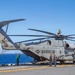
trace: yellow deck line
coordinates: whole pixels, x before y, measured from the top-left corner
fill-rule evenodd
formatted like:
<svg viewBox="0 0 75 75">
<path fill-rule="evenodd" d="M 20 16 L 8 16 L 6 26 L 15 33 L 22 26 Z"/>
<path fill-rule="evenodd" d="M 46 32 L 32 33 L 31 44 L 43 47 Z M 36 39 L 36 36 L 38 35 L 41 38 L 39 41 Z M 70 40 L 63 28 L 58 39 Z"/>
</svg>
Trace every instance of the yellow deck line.
<svg viewBox="0 0 75 75">
<path fill-rule="evenodd" d="M 58 65 L 55 67 L 54 66 L 53 64 L 53 66 L 49 67 L 51 66 L 40 66 L 28 68 L 20 68 L 12 69 L 0 70 L 0 73 L 9 72 L 14 72 L 27 70 L 37 70 L 49 68 L 53 68 L 63 67 L 75 66 L 75 65 Z"/>
</svg>

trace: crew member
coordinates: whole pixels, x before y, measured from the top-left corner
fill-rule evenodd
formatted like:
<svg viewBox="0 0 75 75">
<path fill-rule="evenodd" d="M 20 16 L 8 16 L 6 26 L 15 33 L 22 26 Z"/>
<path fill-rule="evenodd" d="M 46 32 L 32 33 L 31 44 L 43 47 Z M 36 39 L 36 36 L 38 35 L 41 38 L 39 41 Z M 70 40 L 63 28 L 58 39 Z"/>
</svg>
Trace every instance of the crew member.
<svg viewBox="0 0 75 75">
<path fill-rule="evenodd" d="M 56 56 L 55 50 L 54 52 L 50 52 L 50 66 L 52 66 L 53 62 L 56 68 L 57 57 Z"/>
<path fill-rule="evenodd" d="M 50 52 L 50 67 L 52 64 L 52 52 Z"/>
<path fill-rule="evenodd" d="M 61 30 L 59 29 L 57 33 L 59 36 L 61 34 Z"/>
<path fill-rule="evenodd" d="M 19 65 L 20 54 L 17 54 L 16 59 L 16 63 L 18 67 Z"/>
<path fill-rule="evenodd" d="M 57 57 L 55 51 L 53 52 L 54 58 L 53 62 L 54 61 L 55 68 L 56 67 L 57 59 Z"/>
</svg>

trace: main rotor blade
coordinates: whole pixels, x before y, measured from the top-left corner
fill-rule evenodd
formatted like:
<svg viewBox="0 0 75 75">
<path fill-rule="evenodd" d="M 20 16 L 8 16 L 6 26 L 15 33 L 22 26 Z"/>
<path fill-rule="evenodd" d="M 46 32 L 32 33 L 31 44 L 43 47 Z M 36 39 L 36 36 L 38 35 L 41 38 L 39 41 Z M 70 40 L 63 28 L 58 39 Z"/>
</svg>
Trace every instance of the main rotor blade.
<svg viewBox="0 0 75 75">
<path fill-rule="evenodd" d="M 14 22 L 26 20 L 27 19 L 15 19 L 13 20 L 9 20 L 0 22 L 0 27 L 2 27 L 9 24 L 9 23 L 13 23 Z"/>
<path fill-rule="evenodd" d="M 51 38 L 55 38 L 55 36 L 43 35 L 7 35 L 10 36 L 21 36 L 19 37 L 23 36 L 26 37 L 24 36 L 33 37 L 46 37 Z"/>
<path fill-rule="evenodd" d="M 65 40 L 67 40 L 75 42 L 75 40 L 67 39 Z"/>
<path fill-rule="evenodd" d="M 66 35 L 67 37 L 70 36 L 75 36 L 75 34 L 70 34 L 72 35 Z"/>
<path fill-rule="evenodd" d="M 28 30 L 36 31 L 44 33 L 51 35 L 53 35 L 58 36 L 56 34 L 49 32 L 41 30 L 33 29 L 29 28 Z"/>
<path fill-rule="evenodd" d="M 67 38 L 74 39 L 75 39 L 75 37 L 69 37 Z"/>
<path fill-rule="evenodd" d="M 38 39 L 33 39 L 24 41 L 16 42 L 17 43 L 27 42 L 32 41 L 40 40 L 49 39 L 47 38 L 36 38 Z"/>
</svg>

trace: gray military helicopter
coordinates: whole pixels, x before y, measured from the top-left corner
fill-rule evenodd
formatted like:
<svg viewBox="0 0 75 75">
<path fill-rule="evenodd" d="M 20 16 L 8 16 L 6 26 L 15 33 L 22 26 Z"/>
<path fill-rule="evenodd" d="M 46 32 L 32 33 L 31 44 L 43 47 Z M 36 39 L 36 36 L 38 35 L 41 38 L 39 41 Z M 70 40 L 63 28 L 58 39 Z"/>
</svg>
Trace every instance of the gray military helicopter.
<svg viewBox="0 0 75 75">
<path fill-rule="evenodd" d="M 20 44 L 20 48 L 22 49 L 22 52 L 29 56 L 33 57 L 35 60 L 42 61 L 49 60 L 50 52 L 54 52 L 55 51 L 57 58 L 58 62 L 59 60 L 61 64 L 65 62 L 63 61 L 73 61 L 74 64 L 75 62 L 75 45 L 74 44 L 70 44 L 65 41 L 63 40 L 65 40 L 75 41 L 74 38 L 75 40 L 75 37 L 73 37 L 75 34 L 67 35 L 61 35 L 61 30 L 59 29 L 57 33 L 58 34 L 56 34 L 49 32 L 41 30 L 33 29 L 29 28 L 29 30 L 36 31 L 48 34 L 49 35 L 8 35 L 11 36 L 22 36 L 37 37 L 42 37 L 44 38 L 40 38 L 29 40 L 18 42 L 16 43 L 19 44 Z M 41 41 L 36 42 L 34 41 L 39 40 Z M 55 39 L 50 39 L 53 38 Z M 33 42 L 30 42 L 31 41 Z"/>
<path fill-rule="evenodd" d="M 0 22 L 0 41 L 1 45 L 4 50 L 20 50 L 25 54 L 28 56 L 30 56 L 34 58 L 34 59 L 38 61 L 42 61 L 49 60 L 50 54 L 50 52 L 54 52 L 55 51 L 57 58 L 58 61 L 60 61 L 60 63 L 64 63 L 64 61 L 73 61 L 74 64 L 75 62 L 75 46 L 74 44 L 70 44 L 63 40 L 66 40 L 75 41 L 74 38 L 75 40 L 75 34 L 67 35 L 61 35 L 61 30 L 59 29 L 57 34 L 50 32 L 45 31 L 36 29 L 33 29 L 29 28 L 29 30 L 41 32 L 46 34 L 48 35 L 7 35 L 7 33 L 6 33 L 8 28 L 8 24 L 14 22 L 25 20 L 26 19 L 15 19 L 17 20 L 12 20 L 4 21 Z M 14 43 L 9 36 L 23 36 L 27 37 L 25 36 L 30 37 L 41 37 L 39 38 L 28 40 L 17 42 Z M 4 26 L 7 25 L 6 32 L 1 28 Z"/>
</svg>

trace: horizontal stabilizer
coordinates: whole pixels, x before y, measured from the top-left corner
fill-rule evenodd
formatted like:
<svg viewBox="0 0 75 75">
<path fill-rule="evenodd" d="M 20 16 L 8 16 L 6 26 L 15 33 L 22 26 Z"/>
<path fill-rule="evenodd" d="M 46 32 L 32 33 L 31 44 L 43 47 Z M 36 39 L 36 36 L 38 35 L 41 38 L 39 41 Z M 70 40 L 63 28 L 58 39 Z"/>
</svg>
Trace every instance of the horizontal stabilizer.
<svg viewBox="0 0 75 75">
<path fill-rule="evenodd" d="M 10 23 L 17 22 L 18 21 L 22 21 L 26 19 L 16 19 L 14 20 L 9 20 L 0 22 L 0 28 L 4 26 L 9 24 Z"/>
</svg>

